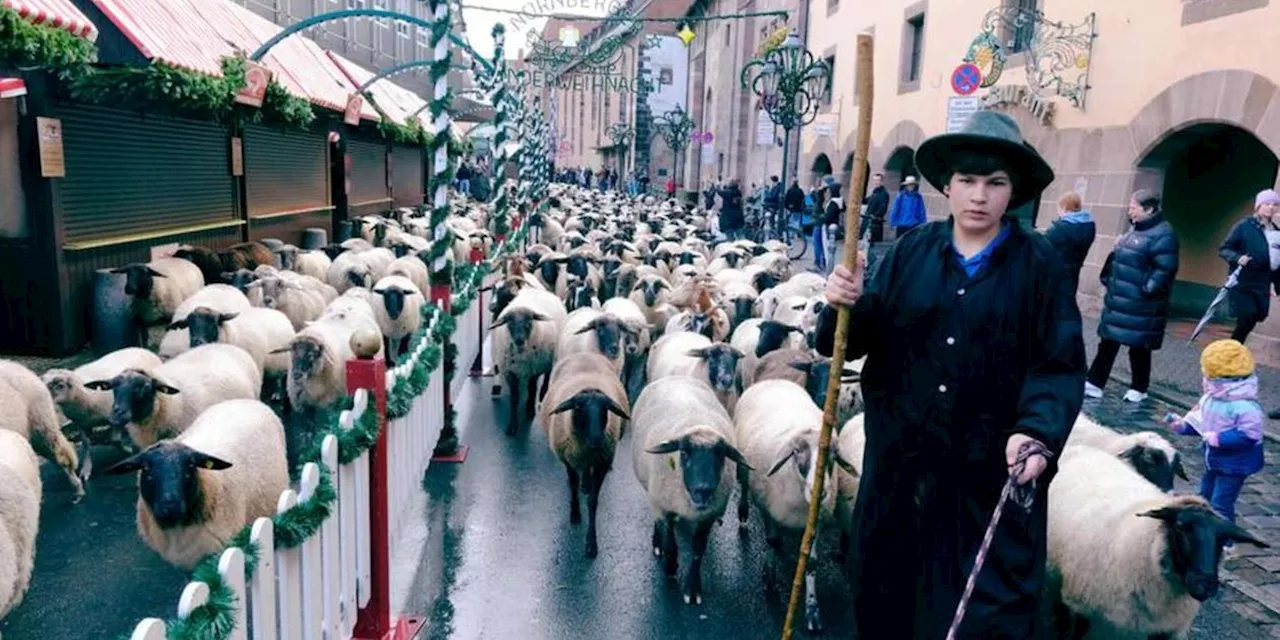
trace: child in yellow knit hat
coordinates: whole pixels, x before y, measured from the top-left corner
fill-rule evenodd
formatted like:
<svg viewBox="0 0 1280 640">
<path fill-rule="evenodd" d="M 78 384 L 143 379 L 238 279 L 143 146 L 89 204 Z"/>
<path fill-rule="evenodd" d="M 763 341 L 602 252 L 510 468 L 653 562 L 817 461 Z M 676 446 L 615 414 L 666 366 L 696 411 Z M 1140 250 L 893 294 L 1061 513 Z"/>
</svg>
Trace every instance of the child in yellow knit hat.
<svg viewBox="0 0 1280 640">
<path fill-rule="evenodd" d="M 1249 349 L 1236 340 L 1216 340 L 1207 346 L 1201 354 L 1204 394 L 1193 410 L 1183 417 L 1172 416 L 1169 421 L 1178 434 L 1201 436 L 1205 453 L 1206 470 L 1201 483 L 1200 494 L 1224 517 L 1235 522 L 1235 504 L 1245 479 L 1263 468 L 1263 429 L 1267 416 L 1257 399 L 1258 387 L 1255 362 Z"/>
</svg>

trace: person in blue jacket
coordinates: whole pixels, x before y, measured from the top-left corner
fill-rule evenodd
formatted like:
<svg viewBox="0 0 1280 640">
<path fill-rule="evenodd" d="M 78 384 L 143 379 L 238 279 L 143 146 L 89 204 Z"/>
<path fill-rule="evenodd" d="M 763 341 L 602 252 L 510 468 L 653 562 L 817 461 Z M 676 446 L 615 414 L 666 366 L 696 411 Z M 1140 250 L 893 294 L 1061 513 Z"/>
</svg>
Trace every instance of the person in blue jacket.
<svg viewBox="0 0 1280 640">
<path fill-rule="evenodd" d="M 915 176 L 907 176 L 902 184 L 902 188 L 895 199 L 891 208 L 889 219 L 890 226 L 894 228 L 896 238 L 900 238 L 908 232 L 926 222 L 926 211 L 921 194 L 918 191 L 918 184 Z"/>
</svg>

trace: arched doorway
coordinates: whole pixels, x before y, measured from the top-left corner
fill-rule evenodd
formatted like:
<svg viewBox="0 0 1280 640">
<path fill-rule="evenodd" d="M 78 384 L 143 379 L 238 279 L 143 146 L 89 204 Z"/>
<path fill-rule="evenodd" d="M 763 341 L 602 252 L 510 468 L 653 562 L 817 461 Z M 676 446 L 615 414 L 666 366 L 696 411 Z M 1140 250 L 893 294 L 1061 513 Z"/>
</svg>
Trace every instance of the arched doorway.
<svg viewBox="0 0 1280 640">
<path fill-rule="evenodd" d="M 853 181 L 854 153 L 849 153 L 845 158 L 842 169 L 842 182 L 844 194 L 845 193 L 850 195 L 845 199 L 852 201 L 850 191 Z M 870 183 L 872 173 L 868 162 L 864 162 L 867 170 L 867 191 L 870 192 Z"/>
<path fill-rule="evenodd" d="M 1178 234 L 1180 247 L 1179 268 L 1173 301 L 1177 315 L 1199 316 L 1225 280 L 1226 266 L 1216 253 L 1235 221 L 1252 213 L 1254 199 L 1258 191 L 1274 186 L 1280 161 L 1272 151 L 1252 133 L 1232 125 L 1215 122 L 1203 122 L 1170 132 L 1139 161 L 1135 188 L 1149 188 L 1161 193 L 1164 215 Z"/>
<path fill-rule="evenodd" d="M 900 189 L 902 181 L 908 176 L 917 176 L 913 149 L 906 146 L 901 146 L 894 149 L 885 164 L 884 171 L 884 182 L 886 187 L 890 192 L 895 193 Z"/>
<path fill-rule="evenodd" d="M 828 157 L 824 152 L 815 157 L 813 164 L 811 168 L 811 173 L 809 183 L 811 185 L 822 179 L 825 176 L 832 174 L 832 165 Z"/>
</svg>

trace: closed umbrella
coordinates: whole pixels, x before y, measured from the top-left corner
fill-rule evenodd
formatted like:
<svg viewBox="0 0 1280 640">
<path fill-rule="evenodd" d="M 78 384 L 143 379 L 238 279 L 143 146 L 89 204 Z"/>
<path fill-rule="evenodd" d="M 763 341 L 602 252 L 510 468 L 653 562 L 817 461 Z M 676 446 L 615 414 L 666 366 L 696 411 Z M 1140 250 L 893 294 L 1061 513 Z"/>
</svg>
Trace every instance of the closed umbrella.
<svg viewBox="0 0 1280 640">
<path fill-rule="evenodd" d="M 1192 333 L 1189 342 L 1193 343 L 1208 323 L 1218 305 L 1224 300 L 1229 289 L 1234 288 L 1237 284 L 1240 271 L 1243 266 L 1237 266 L 1228 277 L 1224 285 L 1218 292 Z"/>
</svg>

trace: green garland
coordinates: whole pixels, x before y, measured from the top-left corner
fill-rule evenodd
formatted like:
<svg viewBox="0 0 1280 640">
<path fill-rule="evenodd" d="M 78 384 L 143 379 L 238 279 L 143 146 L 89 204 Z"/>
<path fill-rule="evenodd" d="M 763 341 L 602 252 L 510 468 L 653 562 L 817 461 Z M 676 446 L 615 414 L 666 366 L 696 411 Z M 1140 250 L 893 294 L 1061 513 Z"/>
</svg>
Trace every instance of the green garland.
<svg viewBox="0 0 1280 640">
<path fill-rule="evenodd" d="M 16 69 L 20 70 L 36 68 L 46 69 L 61 77 L 67 77 L 81 71 L 96 60 L 96 48 L 92 43 L 71 33 L 65 29 L 44 24 L 35 24 L 23 18 L 13 9 L 0 4 L 0 69 Z"/>
</svg>

